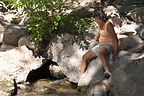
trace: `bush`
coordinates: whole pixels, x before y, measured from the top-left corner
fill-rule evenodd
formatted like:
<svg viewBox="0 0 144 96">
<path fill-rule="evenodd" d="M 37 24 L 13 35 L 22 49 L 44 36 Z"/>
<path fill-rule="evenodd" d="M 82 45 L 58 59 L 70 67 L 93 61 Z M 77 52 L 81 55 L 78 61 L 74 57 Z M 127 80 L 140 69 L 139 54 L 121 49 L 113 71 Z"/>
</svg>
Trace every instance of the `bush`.
<svg viewBox="0 0 144 96">
<path fill-rule="evenodd" d="M 88 23 L 89 23 L 94 19 L 89 18 L 85 18 L 73 17 L 68 14 L 65 13 L 65 11 L 68 7 L 61 1 L 63 0 L 3 0 L 6 1 L 10 2 L 13 4 L 12 8 L 24 7 L 29 17 L 29 19 L 26 25 L 28 30 L 28 31 L 32 33 L 32 38 L 37 41 L 40 42 L 46 40 L 50 41 L 54 34 L 55 35 L 61 34 L 62 30 L 64 30 L 67 25 L 68 25 L 72 26 L 70 28 L 72 29 L 69 29 L 71 33 L 78 32 L 82 32 L 86 29 L 88 28 Z"/>
</svg>

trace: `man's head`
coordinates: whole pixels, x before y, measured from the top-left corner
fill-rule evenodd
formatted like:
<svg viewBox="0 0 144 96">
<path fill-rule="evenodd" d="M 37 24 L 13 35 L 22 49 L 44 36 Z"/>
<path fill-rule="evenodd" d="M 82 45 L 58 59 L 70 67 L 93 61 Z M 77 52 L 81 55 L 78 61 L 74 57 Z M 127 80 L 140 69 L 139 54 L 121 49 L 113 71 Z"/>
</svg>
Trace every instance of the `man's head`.
<svg viewBox="0 0 144 96">
<path fill-rule="evenodd" d="M 105 11 L 98 9 L 100 10 L 95 10 L 93 13 L 93 18 L 98 19 L 103 21 L 107 21 L 108 20 L 107 15 L 103 12 Z"/>
</svg>

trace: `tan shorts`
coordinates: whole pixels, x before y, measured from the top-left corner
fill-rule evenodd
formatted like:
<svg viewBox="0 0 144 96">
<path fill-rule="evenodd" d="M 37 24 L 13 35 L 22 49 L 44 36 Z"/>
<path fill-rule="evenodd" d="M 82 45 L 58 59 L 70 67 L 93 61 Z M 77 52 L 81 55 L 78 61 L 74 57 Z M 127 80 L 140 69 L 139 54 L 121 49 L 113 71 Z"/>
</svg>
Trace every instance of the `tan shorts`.
<svg viewBox="0 0 144 96">
<path fill-rule="evenodd" d="M 102 45 L 98 45 L 94 46 L 91 50 L 98 56 L 99 56 L 99 51 L 100 53 L 101 48 L 107 48 L 108 52 L 111 53 L 112 52 L 113 54 L 114 49 L 112 45 L 108 44 L 104 44 Z"/>
</svg>

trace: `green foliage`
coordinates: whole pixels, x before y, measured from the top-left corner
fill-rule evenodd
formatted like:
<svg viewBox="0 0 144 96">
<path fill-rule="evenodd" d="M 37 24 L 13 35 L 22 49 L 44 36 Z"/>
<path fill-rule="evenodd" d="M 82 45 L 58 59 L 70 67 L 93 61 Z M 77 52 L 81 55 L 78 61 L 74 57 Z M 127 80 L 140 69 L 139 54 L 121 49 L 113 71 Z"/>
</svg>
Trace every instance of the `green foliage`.
<svg viewBox="0 0 144 96">
<path fill-rule="evenodd" d="M 68 26 L 66 25 L 68 25 L 72 26 L 69 28 L 72 28 L 67 30 L 73 30 L 69 32 L 82 32 L 86 29 L 88 28 L 88 23 L 89 23 L 93 20 L 90 18 L 81 18 L 70 16 L 69 14 L 65 14 L 65 10 L 66 10 L 68 6 L 65 5 L 62 1 L 63 0 L 3 0 L 5 1 L 9 1 L 13 3 L 13 8 L 24 7 L 29 17 L 30 17 L 27 23 L 27 27 L 29 32 L 32 32 L 32 38 L 37 41 L 42 42 L 44 40 L 51 40 L 51 37 L 56 34 L 61 34 L 58 32 L 63 32 L 60 30 L 66 29 L 64 28 Z"/>
</svg>

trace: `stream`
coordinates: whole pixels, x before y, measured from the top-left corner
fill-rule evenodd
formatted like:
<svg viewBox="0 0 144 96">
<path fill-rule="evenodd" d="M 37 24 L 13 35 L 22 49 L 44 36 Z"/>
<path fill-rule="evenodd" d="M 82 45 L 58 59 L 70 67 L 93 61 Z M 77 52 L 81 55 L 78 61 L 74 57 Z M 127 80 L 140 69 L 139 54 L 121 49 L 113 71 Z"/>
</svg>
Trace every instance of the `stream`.
<svg viewBox="0 0 144 96">
<path fill-rule="evenodd" d="M 39 79 L 41 80 L 39 80 L 36 82 L 32 84 L 31 82 L 31 84 L 27 83 L 23 84 L 19 84 L 17 85 L 19 88 L 16 96 L 82 96 L 85 94 L 83 93 L 78 91 L 76 86 L 72 84 L 66 80 L 65 79 L 57 80 Z"/>
</svg>

